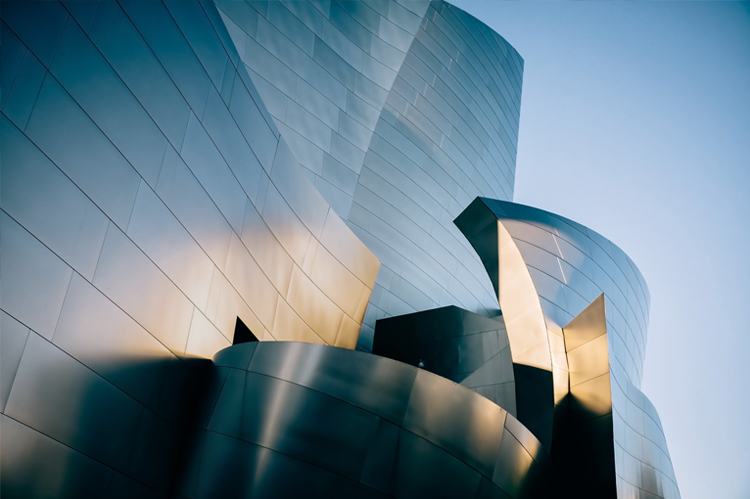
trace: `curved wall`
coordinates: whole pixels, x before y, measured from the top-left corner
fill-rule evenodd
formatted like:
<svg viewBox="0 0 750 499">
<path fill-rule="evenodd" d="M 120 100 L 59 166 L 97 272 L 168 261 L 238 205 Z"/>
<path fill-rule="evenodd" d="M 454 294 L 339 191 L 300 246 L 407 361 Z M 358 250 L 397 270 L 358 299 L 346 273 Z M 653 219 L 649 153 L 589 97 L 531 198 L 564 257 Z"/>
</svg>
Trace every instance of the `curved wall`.
<svg viewBox="0 0 750 499">
<path fill-rule="evenodd" d="M 517 417 L 516 386 L 511 352 L 503 317 L 499 316 L 488 318 L 454 306 L 439 308 L 378 320 L 374 337 L 372 353 L 412 365 L 451 380 L 475 391 Z"/>
<path fill-rule="evenodd" d="M 283 136 L 317 188 L 341 217 L 347 219 L 363 160 L 385 100 L 428 6 L 428 0 L 362 2 L 340 1 L 282 1 L 266 2 L 229 0 L 216 2 L 239 54 L 260 95 Z"/>
<path fill-rule="evenodd" d="M 481 313 L 496 309 L 479 260 L 451 222 L 476 195 L 511 200 L 513 190 L 523 62 L 515 50 L 484 24 L 443 1 L 345 2 L 292 1 L 266 2 L 216 2 L 248 73 L 288 145 L 326 200 L 383 263 L 360 335 L 359 348 L 370 351 L 375 321 L 380 318 L 438 306 L 455 305 Z"/>
<path fill-rule="evenodd" d="M 516 51 L 486 25 L 442 1 L 122 2 L 4 1 L 0 13 L 0 143 L 1 344 L 0 401 L 2 493 L 10 497 L 165 496 L 177 482 L 190 417 L 200 400 L 205 360 L 231 343 L 238 317 L 262 340 L 291 340 L 370 350 L 376 319 L 453 304 L 484 315 L 497 315 L 498 303 L 481 261 L 451 221 L 477 196 L 512 199 L 523 63 Z M 605 294 L 619 495 L 679 496 L 658 417 L 639 389 L 649 304 L 647 290 L 634 264 L 610 242 L 575 222 L 538 210 L 491 201 L 539 296 L 540 317 L 553 337 L 601 292 Z"/>
<path fill-rule="evenodd" d="M 522 60 L 514 49 L 482 23 L 460 10 L 444 2 L 432 2 L 389 92 L 364 160 L 348 222 L 354 231 L 377 255 L 382 264 L 360 337 L 359 347 L 369 351 L 376 319 L 442 306 L 453 305 L 484 314 L 497 308 L 496 300 L 490 293 L 486 275 L 474 251 L 451 222 L 474 197 L 484 195 L 507 200 L 512 199 L 521 90 Z"/>
<path fill-rule="evenodd" d="M 495 497 L 519 499 L 538 497 L 544 482 L 548 457 L 537 439 L 505 410 L 472 391 L 426 371 L 379 356 L 311 344 L 262 342 L 233 346 L 217 353 L 207 410 L 201 421 L 198 448 L 186 472 L 192 478 L 179 492 L 181 496 L 193 498 L 228 497 L 321 497 L 478 498 Z"/>
<path fill-rule="evenodd" d="M 307 341 L 354 348 L 379 262 L 330 207 L 304 173 L 267 112 L 212 2 L 6 2 L 2 4 L 2 100 L 0 161 L 2 165 L 1 261 L 2 285 L 2 495 L 103 496 L 108 488 L 149 488 L 154 493 L 166 493 L 171 486 L 191 394 L 181 392 L 193 357 L 206 358 L 232 343 L 236 320 L 240 318 L 259 339 Z M 40 476 L 59 477 L 61 481 L 39 480 Z"/>
<path fill-rule="evenodd" d="M 639 389 L 645 350 L 649 297 L 645 281 L 633 262 L 620 248 L 594 231 L 561 216 L 531 207 L 490 199 L 477 199 L 456 222 L 472 241 L 486 263 L 490 261 L 492 251 L 496 262 L 498 257 L 498 243 L 482 245 L 482 241 L 472 232 L 472 224 L 487 225 L 479 213 L 491 211 L 493 220 L 509 234 L 513 245 L 522 258 L 522 264 L 538 298 L 545 327 L 549 334 L 547 346 L 538 350 L 548 352 L 546 368 L 555 370 L 556 403 L 559 399 L 559 371 L 569 371 L 573 377 L 576 367 L 571 364 L 571 344 L 561 359 L 555 356 L 555 337 L 561 342 L 570 341 L 564 329 L 603 293 L 610 382 L 601 395 L 611 396 L 611 416 L 613 431 L 618 497 L 650 497 L 679 498 L 679 491 L 660 422 L 653 407 Z M 497 273 L 501 291 L 504 279 L 518 286 L 518 268 L 511 275 L 500 261 L 500 269 L 488 265 L 488 273 Z M 504 307 L 502 295 L 500 300 L 513 351 L 514 341 L 511 326 L 516 317 L 509 314 L 513 307 Z M 594 340 L 577 341 L 576 350 L 588 341 L 589 353 L 597 358 L 606 356 L 607 352 L 600 352 Z M 574 381 L 565 374 L 563 384 L 570 386 Z"/>
<path fill-rule="evenodd" d="M 630 258 L 618 247 L 597 233 L 573 221 L 552 213 L 526 206 L 488 199 L 483 199 L 512 238 L 527 267 L 539 298 L 548 330 L 557 333 L 603 292 L 605 296 L 608 330 L 613 337 L 610 341 L 610 354 L 635 386 L 640 386 L 645 351 L 649 301 L 648 291 L 642 275 Z"/>
</svg>

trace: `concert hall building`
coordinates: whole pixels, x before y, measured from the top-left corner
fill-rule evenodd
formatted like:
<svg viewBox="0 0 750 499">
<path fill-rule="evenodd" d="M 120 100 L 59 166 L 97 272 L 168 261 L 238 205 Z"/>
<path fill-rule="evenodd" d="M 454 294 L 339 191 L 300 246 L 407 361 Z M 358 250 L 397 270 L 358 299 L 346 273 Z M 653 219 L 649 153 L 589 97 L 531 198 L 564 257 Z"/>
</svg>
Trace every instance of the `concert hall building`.
<svg viewBox="0 0 750 499">
<path fill-rule="evenodd" d="M 0 5 L 0 276 L 0 494 L 4 498 L 197 498 L 304 497 L 676 499 L 680 497 L 659 417 L 641 389 L 649 310 L 648 287 L 634 262 L 610 240 L 563 216 L 512 202 L 524 62 L 514 48 L 482 22 L 442 0 L 318 0 L 8 1 Z"/>
</svg>

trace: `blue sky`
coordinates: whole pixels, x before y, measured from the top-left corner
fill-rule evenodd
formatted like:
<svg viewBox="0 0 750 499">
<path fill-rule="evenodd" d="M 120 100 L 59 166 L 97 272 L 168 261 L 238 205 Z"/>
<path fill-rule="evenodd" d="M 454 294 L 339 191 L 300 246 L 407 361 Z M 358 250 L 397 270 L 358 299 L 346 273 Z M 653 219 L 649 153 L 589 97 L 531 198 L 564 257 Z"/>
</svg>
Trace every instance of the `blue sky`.
<svg viewBox="0 0 750 499">
<path fill-rule="evenodd" d="M 587 225 L 612 240 L 631 256 L 643 273 L 651 291 L 651 314 L 643 389 L 661 415 L 683 499 L 721 498 L 746 499 L 750 496 L 750 216 L 750 3 L 743 2 L 514 2 L 454 0 L 455 4 L 493 27 L 517 49 L 525 61 L 515 201 L 553 211 Z"/>
</svg>

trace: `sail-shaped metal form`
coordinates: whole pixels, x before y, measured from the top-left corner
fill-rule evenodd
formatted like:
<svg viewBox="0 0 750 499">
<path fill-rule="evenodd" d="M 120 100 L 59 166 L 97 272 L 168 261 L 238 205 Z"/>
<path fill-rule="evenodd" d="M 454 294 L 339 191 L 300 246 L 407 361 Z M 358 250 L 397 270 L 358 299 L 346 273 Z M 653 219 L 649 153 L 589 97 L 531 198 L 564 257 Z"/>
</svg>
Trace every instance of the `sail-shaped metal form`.
<svg viewBox="0 0 750 499">
<path fill-rule="evenodd" d="M 479 197 L 456 219 L 456 223 L 477 250 L 493 281 L 506 327 L 514 366 L 533 368 L 542 375 L 527 386 L 538 405 L 545 404 L 545 414 L 554 414 L 539 426 L 540 414 L 518 412 L 519 420 L 535 429 L 538 437 L 552 446 L 553 457 L 558 454 L 561 475 L 587 488 L 590 497 L 648 495 L 659 497 L 680 497 L 660 421 L 653 406 L 639 389 L 645 352 L 649 297 L 644 279 L 631 259 L 614 244 L 594 231 L 561 216 L 526 206 Z M 521 390 L 516 371 L 516 389 Z"/>
</svg>

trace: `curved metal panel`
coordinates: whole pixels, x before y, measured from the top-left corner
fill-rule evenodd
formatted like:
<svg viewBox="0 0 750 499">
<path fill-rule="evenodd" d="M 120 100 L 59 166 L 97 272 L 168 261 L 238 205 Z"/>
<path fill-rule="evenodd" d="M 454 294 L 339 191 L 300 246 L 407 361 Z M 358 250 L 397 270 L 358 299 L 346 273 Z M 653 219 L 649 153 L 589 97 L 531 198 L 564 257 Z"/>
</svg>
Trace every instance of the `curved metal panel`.
<svg viewBox="0 0 750 499">
<path fill-rule="evenodd" d="M 555 411 L 555 424 L 551 457 L 554 471 L 560 490 L 569 495 L 592 498 L 616 497 L 617 493 L 609 361 L 604 295 L 600 296 L 563 328 L 569 369 L 569 393 L 557 405 Z"/>
<path fill-rule="evenodd" d="M 431 3 L 400 67 L 380 113 L 360 172 L 348 221 L 355 233 L 372 248 L 382 265 L 361 334 L 359 349 L 370 350 L 375 321 L 382 318 L 448 305 L 455 305 L 483 315 L 498 308 L 487 288 L 487 279 L 475 254 L 450 222 L 475 196 L 482 195 L 511 199 L 513 188 L 521 82 L 520 77 L 521 59 L 512 47 L 481 22 L 447 3 L 441 1 Z"/>
<path fill-rule="evenodd" d="M 477 199 L 454 221 L 456 225 L 475 248 L 493 282 L 506 327 L 517 388 L 516 404 L 519 418 L 548 446 L 552 443 L 553 405 L 568 392 L 568 377 L 553 376 L 551 339 L 532 277 L 521 254 L 507 230 L 481 200 Z M 562 365 L 557 367 L 567 368 L 564 356 Z"/>
<path fill-rule="evenodd" d="M 523 63 L 514 49 L 482 23 L 444 1 L 114 2 L 7 1 L 0 10 L 0 93 L 2 372 L 0 404 L 3 439 L 0 494 L 8 497 L 304 495 L 382 497 L 532 497 L 545 479 L 554 404 L 566 399 L 591 417 L 578 441 L 596 450 L 596 439 L 613 431 L 614 450 L 597 462 L 614 459 L 618 494 L 680 497 L 657 413 L 639 390 L 646 337 L 649 293 L 635 265 L 614 244 L 581 225 L 548 212 L 488 199 L 476 200 L 460 217 L 468 242 L 450 222 L 476 196 L 512 198 Z M 370 350 L 376 320 L 447 305 L 461 305 L 463 333 L 429 340 L 437 349 L 424 360 L 463 387 L 414 367 L 352 350 Z M 291 340 L 322 344 L 247 343 L 221 351 L 212 367 L 206 359 L 231 343 L 239 320 L 260 340 Z M 501 305 L 504 327 L 484 329 L 468 313 L 496 316 Z M 592 314 L 606 321 L 606 334 L 591 336 L 581 322 Z"/>
<path fill-rule="evenodd" d="M 229 366 L 226 381 L 216 376 L 213 391 L 219 392 L 217 403 L 200 423 L 200 440 L 204 442 L 187 473 L 197 475 L 197 487 L 186 487 L 180 492 L 187 497 L 211 497 L 220 489 L 225 497 L 250 497 L 264 492 L 275 496 L 288 488 L 293 497 L 301 494 L 347 496 L 343 489 L 333 489 L 329 479 L 337 476 L 336 486 L 352 490 L 360 484 L 376 490 L 388 497 L 423 497 L 426 492 L 437 497 L 474 497 L 481 489 L 507 498 L 533 497 L 542 480 L 531 480 L 546 470 L 545 452 L 536 438 L 506 411 L 468 389 L 420 369 L 374 355 L 303 343 L 267 343 L 235 345 L 217 354 L 215 364 Z M 291 486 L 286 479 L 291 468 L 300 470 Z M 282 459 L 290 461 L 288 467 L 270 463 Z M 228 467 L 240 476 L 230 479 Z M 353 376 L 340 376 L 344 372 L 351 372 Z"/>
<path fill-rule="evenodd" d="M 219 1 L 216 5 L 248 74 L 280 131 L 319 191 L 340 216 L 347 219 L 362 164 L 383 105 L 429 4 L 428 0 L 408 1 L 391 1 L 374 4 L 367 2 L 336 2 L 276 1 L 272 3 Z"/>
<path fill-rule="evenodd" d="M 647 436 L 643 422 L 648 418 L 653 424 L 654 416 L 645 414 L 644 395 L 636 388 L 640 381 L 645 347 L 648 310 L 648 292 L 643 278 L 631 260 L 614 244 L 586 227 L 554 214 L 526 206 L 490 199 L 478 198 L 454 221 L 478 252 L 495 285 L 508 329 L 512 350 L 514 342 L 511 325 L 515 314 L 524 315 L 516 306 L 504 307 L 501 292 L 505 280 L 516 281 L 519 274 L 532 286 L 535 306 L 540 305 L 547 334 L 555 388 L 556 418 L 552 443 L 562 441 L 558 448 L 585 446 L 598 457 L 595 474 L 602 478 L 601 486 L 611 495 L 627 496 L 634 488 L 645 490 L 660 497 L 680 497 L 666 449 L 661 429 Z M 605 494 L 583 469 L 578 474 L 590 488 L 591 498 Z M 503 258 L 516 263 L 516 273 L 503 274 Z M 612 461 L 616 475 L 615 479 L 606 479 L 607 469 L 602 463 Z M 527 395 L 516 372 L 516 387 L 519 399 Z M 608 440 L 611 434 L 614 441 L 614 450 L 602 447 L 599 442 Z M 537 429 L 519 409 L 519 416 L 532 431 Z M 505 245 L 515 249 L 512 253 L 502 251 L 504 233 Z M 561 412 L 569 411 L 568 419 L 558 417 Z M 497 220 L 497 233 L 492 225 L 492 219 Z M 582 422 L 570 423 L 577 418 L 584 418 Z M 595 422 L 585 422 L 595 416 Z"/>
<path fill-rule="evenodd" d="M 166 493 L 173 482 L 190 405 L 200 392 L 184 395 L 194 357 L 206 359 L 231 343 L 238 317 L 261 340 L 294 339 L 354 348 L 380 262 L 335 213 L 304 172 L 266 110 L 213 2 L 9 2 L 3 2 L 0 57 L 3 65 L 0 163 L 2 167 L 2 313 L 26 332 L 26 341 L 10 327 L 3 335 L 2 405 L 4 438 L 22 425 L 31 438 L 69 446 L 71 454 L 70 482 L 38 490 L 28 482 L 5 481 L 8 462 L 39 464 L 39 456 L 21 459 L 16 446 L 3 448 L 3 495 L 93 495 L 73 478 L 89 459 L 97 460 L 125 491 L 138 482 L 155 493 Z M 40 397 L 40 386 L 64 386 L 68 397 Z M 53 377 L 42 360 L 50 358 L 60 369 Z"/>
<path fill-rule="evenodd" d="M 615 245 L 595 232 L 568 219 L 542 210 L 497 200 L 483 199 L 474 203 L 481 203 L 495 215 L 511 236 L 530 272 L 541 303 L 548 329 L 559 334 L 559 329 L 579 313 L 600 294 L 605 293 L 608 327 L 616 336 L 612 341 L 614 359 L 625 368 L 634 384 L 640 383 L 645 345 L 648 310 L 648 292 L 643 278 L 631 260 Z"/>
<path fill-rule="evenodd" d="M 454 306 L 436 309 L 383 319 L 377 321 L 373 346 L 373 354 L 386 357 L 418 367 L 461 384 L 479 393 L 516 416 L 516 397 L 512 358 L 502 316 L 487 318 Z"/>
<path fill-rule="evenodd" d="M 522 61 L 514 49 L 482 23 L 445 2 L 395 1 L 379 2 L 217 2 L 218 10 L 240 58 L 279 132 L 325 199 L 384 264 L 361 334 L 360 349 L 370 350 L 375 319 L 452 303 L 480 313 L 496 308 L 485 288 L 485 278 L 474 255 L 449 221 L 477 194 L 510 199 L 513 188 L 521 83 Z"/>
</svg>

